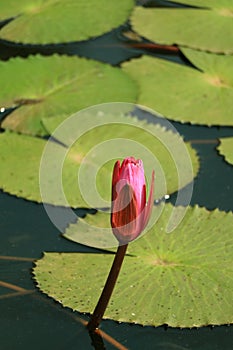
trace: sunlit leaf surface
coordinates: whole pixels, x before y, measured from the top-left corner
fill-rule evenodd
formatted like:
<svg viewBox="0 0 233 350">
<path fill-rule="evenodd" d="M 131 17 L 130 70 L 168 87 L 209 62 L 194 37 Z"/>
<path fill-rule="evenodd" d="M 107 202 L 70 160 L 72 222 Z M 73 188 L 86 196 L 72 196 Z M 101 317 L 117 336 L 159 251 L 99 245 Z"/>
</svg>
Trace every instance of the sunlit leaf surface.
<svg viewBox="0 0 233 350">
<path fill-rule="evenodd" d="M 147 178 L 150 179 L 153 168 L 156 174 L 156 183 L 155 194 L 156 198 L 162 198 L 166 193 L 171 193 L 191 182 L 198 172 L 199 162 L 196 153 L 189 143 L 184 143 L 181 137 L 157 125 L 148 124 L 135 118 L 119 117 L 112 118 L 119 123 L 110 123 L 97 128 L 93 128 L 82 136 L 69 148 L 60 143 L 37 138 L 30 136 L 7 132 L 0 134 L 0 160 L 1 164 L 0 181 L 0 187 L 5 191 L 18 196 L 39 202 L 41 202 L 41 197 L 39 185 L 39 170 L 41 170 L 40 183 L 46 196 L 43 200 L 49 203 L 74 207 L 84 206 L 89 207 L 108 207 L 110 199 L 112 170 L 115 161 L 131 154 L 138 158 L 143 159 Z M 45 147 L 50 150 L 45 159 L 42 168 L 41 159 Z M 100 197 L 96 196 L 96 190 Z"/>
<path fill-rule="evenodd" d="M 144 37 L 151 40 L 162 44 L 166 44 L 170 45 L 175 44 L 186 46 L 192 48 L 219 53 L 233 53 L 233 37 L 232 24 L 233 4 L 231 0 L 207 1 L 190 1 L 173 1 L 195 6 L 207 7 L 205 8 L 148 8 L 136 7 L 131 18 L 131 22 L 134 30 Z"/>
<path fill-rule="evenodd" d="M 134 5 L 134 0 L 128 0 L 109 1 L 101 0 L 91 0 L 87 1 L 83 0 L 66 0 L 65 2 L 62 0 L 11 0 L 0 2 L 0 21 L 13 17 L 15 18 L 3 28 L 0 33 L 0 38 L 11 41 L 23 43 L 39 44 L 60 43 L 85 40 L 91 37 L 96 37 L 117 27 L 126 21 Z"/>
<path fill-rule="evenodd" d="M 48 57 L 38 56 L 31 56 L 27 59 L 15 58 L 7 62 L 0 62 L 0 78 L 4 83 L 4 89 L 1 90 L 0 99 L 0 107 L 6 107 L 20 106 L 3 123 L 1 127 L 19 132 L 35 135 L 44 135 L 46 132 L 41 122 L 41 118 L 62 115 L 64 119 L 74 113 L 86 107 L 101 103 L 110 102 L 135 102 L 137 91 L 135 84 L 128 75 L 127 75 L 118 68 L 111 67 L 110 65 L 82 58 L 55 55 Z"/>
<path fill-rule="evenodd" d="M 138 103 L 152 108 L 168 118 L 183 122 L 189 122 L 193 124 L 222 125 L 233 125 L 233 56 L 220 55 L 207 53 L 190 49 L 181 49 L 186 57 L 197 69 L 171 62 L 162 59 L 146 56 L 139 59 L 132 60 L 123 64 L 123 70 L 129 74 L 138 84 L 140 93 L 139 91 Z"/>
<path fill-rule="evenodd" d="M 233 247 L 233 238 L 232 233 L 233 217 L 232 213 L 220 212 L 216 210 L 211 212 L 199 207 L 189 208 L 183 221 L 171 234 L 166 233 L 166 225 L 173 209 L 171 205 L 166 205 L 162 214 L 155 226 L 146 235 L 129 245 L 130 256 L 126 256 L 118 282 L 113 293 L 111 301 L 104 317 L 123 322 L 133 322 L 145 325 L 152 325 L 156 326 L 164 324 L 175 327 L 186 327 L 201 326 L 211 324 L 219 325 L 233 322 L 233 308 L 232 304 L 233 294 L 233 267 L 232 263 Z M 103 254 L 100 250 L 100 254 L 64 253 L 46 253 L 42 259 L 37 261 L 34 273 L 39 289 L 66 306 L 78 311 L 92 313 L 104 284 L 113 259 L 113 254 Z"/>
</svg>

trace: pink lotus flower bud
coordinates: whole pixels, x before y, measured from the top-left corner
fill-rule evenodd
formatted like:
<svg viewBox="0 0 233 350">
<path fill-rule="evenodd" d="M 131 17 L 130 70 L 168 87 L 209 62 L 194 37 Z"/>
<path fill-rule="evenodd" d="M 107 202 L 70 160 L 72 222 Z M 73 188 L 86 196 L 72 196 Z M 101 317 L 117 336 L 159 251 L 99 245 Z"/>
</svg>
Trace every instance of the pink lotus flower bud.
<svg viewBox="0 0 233 350">
<path fill-rule="evenodd" d="M 146 204 L 146 185 L 143 164 L 141 160 L 137 160 L 132 157 L 130 157 L 123 160 L 122 164 L 120 166 L 120 161 L 117 161 L 114 166 L 112 182 L 112 199 L 111 222 L 113 232 L 120 244 L 126 244 L 139 236 L 146 226 L 150 218 L 153 205 L 154 183 L 154 173 L 153 171 L 148 202 Z"/>
</svg>

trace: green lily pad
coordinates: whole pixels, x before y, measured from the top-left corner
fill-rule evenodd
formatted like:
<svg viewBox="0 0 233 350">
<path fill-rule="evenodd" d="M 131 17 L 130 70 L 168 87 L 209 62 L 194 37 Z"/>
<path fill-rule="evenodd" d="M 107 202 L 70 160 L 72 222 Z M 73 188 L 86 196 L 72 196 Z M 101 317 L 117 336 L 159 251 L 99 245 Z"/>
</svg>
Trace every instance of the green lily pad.
<svg viewBox="0 0 233 350">
<path fill-rule="evenodd" d="M 232 233 L 233 217 L 232 213 L 227 213 L 216 210 L 210 212 L 203 208 L 195 207 L 189 207 L 184 219 L 172 234 L 166 234 L 166 228 L 167 222 L 174 207 L 168 204 L 164 208 L 163 212 L 155 226 L 145 235 L 128 246 L 130 255 L 126 256 L 120 275 L 104 317 L 123 322 L 131 322 L 156 326 L 164 324 L 174 327 L 197 327 L 210 324 L 215 325 L 233 323 L 233 267 L 232 263 L 233 247 L 233 238 Z M 43 258 L 37 261 L 34 270 L 34 275 L 40 290 L 59 302 L 64 306 L 83 312 L 92 313 L 103 287 L 113 259 L 113 255 L 101 252 L 96 254 L 74 253 L 45 253 Z"/>
<path fill-rule="evenodd" d="M 140 93 L 139 92 L 138 103 L 154 109 L 168 118 L 182 122 L 189 122 L 193 124 L 222 125 L 233 125 L 233 107 L 232 103 L 233 97 L 233 56 L 224 56 L 202 52 L 190 49 L 182 49 L 184 54 L 199 70 L 157 58 L 145 56 L 139 59 L 132 60 L 123 64 L 123 70 L 129 74 L 138 84 Z"/>
<path fill-rule="evenodd" d="M 82 58 L 54 55 L 50 57 L 38 56 L 31 56 L 27 59 L 15 58 L 7 62 L 0 62 L 0 78 L 4 83 L 4 89 L 2 89 L 0 99 L 0 106 L 6 108 L 16 106 L 20 106 L 2 123 L 2 127 L 8 129 L 23 133 L 34 135 L 45 135 L 46 132 L 41 122 L 41 118 L 62 115 L 64 119 L 79 110 L 100 103 L 119 101 L 126 102 L 135 102 L 137 93 L 137 89 L 132 79 L 118 68 L 111 67 L 110 65 Z"/>
<path fill-rule="evenodd" d="M 157 125 L 152 125 L 131 117 L 109 117 L 109 122 L 97 127 L 92 126 L 90 131 L 83 133 L 78 139 L 78 133 L 82 128 L 83 124 L 91 122 L 85 115 L 83 121 L 74 119 L 76 128 L 72 128 L 77 137 L 77 141 L 67 146 L 60 143 L 37 138 L 30 136 L 7 132 L 0 134 L 0 161 L 1 165 L 0 180 L 0 188 L 9 193 L 41 203 L 41 192 L 44 202 L 59 205 L 75 207 L 108 207 L 111 195 L 111 180 L 113 166 L 116 160 L 131 155 L 143 159 L 146 175 L 149 181 L 153 168 L 156 173 L 156 184 L 155 193 L 157 199 L 168 193 L 171 193 L 191 182 L 198 172 L 199 164 L 196 153 L 189 143 L 184 143 L 181 137 Z M 62 138 L 55 137 L 64 143 Z M 98 115 L 93 122 L 98 121 Z M 40 174 L 40 187 L 39 184 L 39 172 Z M 68 128 L 70 135 L 72 130 Z"/>
<path fill-rule="evenodd" d="M 220 154 L 225 158 L 226 162 L 227 162 L 233 165 L 233 137 L 228 137 L 230 138 L 222 138 L 220 139 L 220 143 L 218 147 L 217 148 Z"/>
<path fill-rule="evenodd" d="M 153 168 L 156 173 L 155 199 L 161 198 L 168 193 L 172 193 L 188 184 L 198 174 L 199 163 L 196 153 L 189 143 L 184 143 L 180 136 L 157 125 L 149 124 L 144 121 L 140 121 L 136 118 L 124 116 L 117 114 L 98 114 L 97 109 L 95 108 L 82 112 L 82 116 L 78 114 L 72 117 L 53 132 L 60 122 L 60 117 L 47 119 L 43 120 L 45 126 L 49 133 L 54 137 L 61 141 L 68 146 L 74 143 L 73 150 L 71 149 L 69 158 L 76 161 L 73 165 L 73 171 L 75 176 L 71 181 L 75 181 L 78 172 L 79 183 L 83 197 L 86 203 L 97 208 L 108 207 L 111 187 L 111 176 L 113 167 L 116 160 L 132 155 L 143 160 L 146 176 L 149 182 Z M 74 195 L 72 184 L 67 189 L 70 193 L 69 198 Z M 44 173 L 47 174 L 46 160 Z M 86 125 L 88 125 L 89 131 L 86 133 Z M 44 184 L 48 182 L 45 175 Z M 48 192 L 44 191 L 45 195 L 45 201 Z M 84 135 L 75 143 L 80 135 Z M 117 104 L 113 104 L 114 108 L 117 108 Z M 67 177 L 71 178 L 71 174 L 67 174 Z M 128 103 L 125 107 L 129 108 Z"/>
<path fill-rule="evenodd" d="M 232 27 L 233 5 L 231 0 L 226 1 L 203 1 L 174 1 L 191 5 L 200 6 L 209 8 L 168 8 L 153 8 L 155 9 L 148 8 L 136 7 L 131 18 L 131 22 L 134 30 L 150 40 L 163 44 L 171 45 L 176 44 L 192 48 L 219 53 L 233 53 L 233 34 Z"/>
<path fill-rule="evenodd" d="M 107 1 L 101 0 L 97 1 L 93 0 L 86 1 L 66 0 L 65 5 L 63 0 L 23 0 L 19 1 L 15 0 L 11 0 L 6 2 L 2 1 L 0 4 L 0 20 L 15 17 L 12 21 L 2 28 L 0 35 L 1 39 L 23 43 L 39 44 L 60 43 L 85 40 L 90 38 L 98 36 L 124 23 L 127 19 L 134 5 L 134 0 Z"/>
<path fill-rule="evenodd" d="M 84 220 L 79 218 L 76 223 L 72 223 L 67 227 L 63 236 L 68 239 L 75 242 L 85 245 L 93 247 L 102 249 L 106 249 L 115 251 L 115 248 L 111 249 L 108 248 L 117 247 L 119 243 L 113 234 L 111 229 L 110 222 L 110 212 L 103 212 L 99 211 L 93 215 L 87 214 Z"/>
<path fill-rule="evenodd" d="M 68 239 L 74 242 L 88 246 L 115 252 L 116 248 L 119 244 L 119 243 L 113 234 L 110 222 L 110 207 L 109 210 L 105 209 L 104 211 L 98 211 L 94 214 L 87 214 L 84 219 L 78 218 L 76 222 L 69 224 L 64 233 L 63 236 Z M 137 239 L 141 238 L 154 224 L 158 219 L 165 203 L 164 201 L 163 204 L 155 205 L 153 208 L 149 222 L 145 229 Z M 171 231 L 169 227 L 173 228 L 177 226 L 184 216 L 186 211 L 176 210 L 181 207 L 179 207 L 175 207 L 167 227 L 167 231 Z"/>
</svg>

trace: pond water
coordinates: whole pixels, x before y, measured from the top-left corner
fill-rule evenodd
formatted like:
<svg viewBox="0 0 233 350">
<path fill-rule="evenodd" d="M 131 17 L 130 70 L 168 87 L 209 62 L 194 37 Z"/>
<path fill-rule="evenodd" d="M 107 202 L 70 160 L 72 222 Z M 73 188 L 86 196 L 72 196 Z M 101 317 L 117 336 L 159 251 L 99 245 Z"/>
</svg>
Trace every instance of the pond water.
<svg viewBox="0 0 233 350">
<path fill-rule="evenodd" d="M 87 316 L 75 313 L 42 294 L 36 287 L 32 278 L 33 260 L 41 257 L 43 251 L 71 252 L 70 251 L 86 252 L 94 250 L 64 239 L 50 221 L 42 205 L 11 196 L 1 191 L 0 196 L 0 270 L 1 274 L 0 291 L 0 327 L 1 331 L 0 346 L 1 350 L 54 349 L 93 349 L 89 335 L 79 319 L 88 320 Z M 204 327 L 197 329 L 177 329 L 164 326 L 154 327 L 118 323 L 110 320 L 104 320 L 100 326 L 103 331 L 119 343 L 116 348 L 111 338 L 108 342 L 106 337 L 95 346 L 96 349 L 113 349 L 117 348 L 138 350 L 143 349 L 156 350 L 230 350 L 233 346 L 233 326 L 226 326 Z M 232 166 L 228 165 L 218 154 L 216 150 L 219 136 L 233 136 L 233 129 L 225 127 L 210 127 L 194 126 L 186 124 L 172 123 L 186 140 L 191 140 L 193 146 L 197 151 L 200 158 L 201 168 L 198 176 L 195 180 L 191 205 L 196 204 L 211 209 L 217 208 L 227 211 L 233 210 L 233 195 Z M 0 56 L 2 60 L 17 55 L 26 56 L 30 53 L 40 52 L 47 55 L 56 52 L 80 55 L 117 65 L 126 60 L 144 53 L 154 55 L 161 56 L 178 61 L 182 60 L 179 56 L 163 53 L 157 54 L 151 50 L 147 50 L 140 48 L 130 48 L 122 39 L 120 28 L 95 40 L 78 44 L 70 44 L 57 46 L 33 47 L 14 45 L 4 42 L 0 42 Z M 25 288 L 25 295 L 16 295 Z M 78 214 L 83 215 L 85 211 L 79 210 Z M 175 195 L 169 200 L 174 201 Z"/>
</svg>

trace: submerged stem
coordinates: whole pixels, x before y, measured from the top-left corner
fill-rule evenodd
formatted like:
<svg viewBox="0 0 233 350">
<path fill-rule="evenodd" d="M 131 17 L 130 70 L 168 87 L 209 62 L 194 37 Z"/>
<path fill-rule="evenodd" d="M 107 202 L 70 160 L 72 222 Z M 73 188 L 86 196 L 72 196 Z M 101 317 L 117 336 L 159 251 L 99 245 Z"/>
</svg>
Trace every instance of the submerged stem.
<svg viewBox="0 0 233 350">
<path fill-rule="evenodd" d="M 118 277 L 123 261 L 127 248 L 128 244 L 125 245 L 119 246 L 118 247 L 117 252 L 116 252 L 114 260 L 105 285 L 98 302 L 89 322 L 87 326 L 88 330 L 92 332 L 93 331 L 98 327 L 101 321 L 108 304 Z"/>
</svg>

